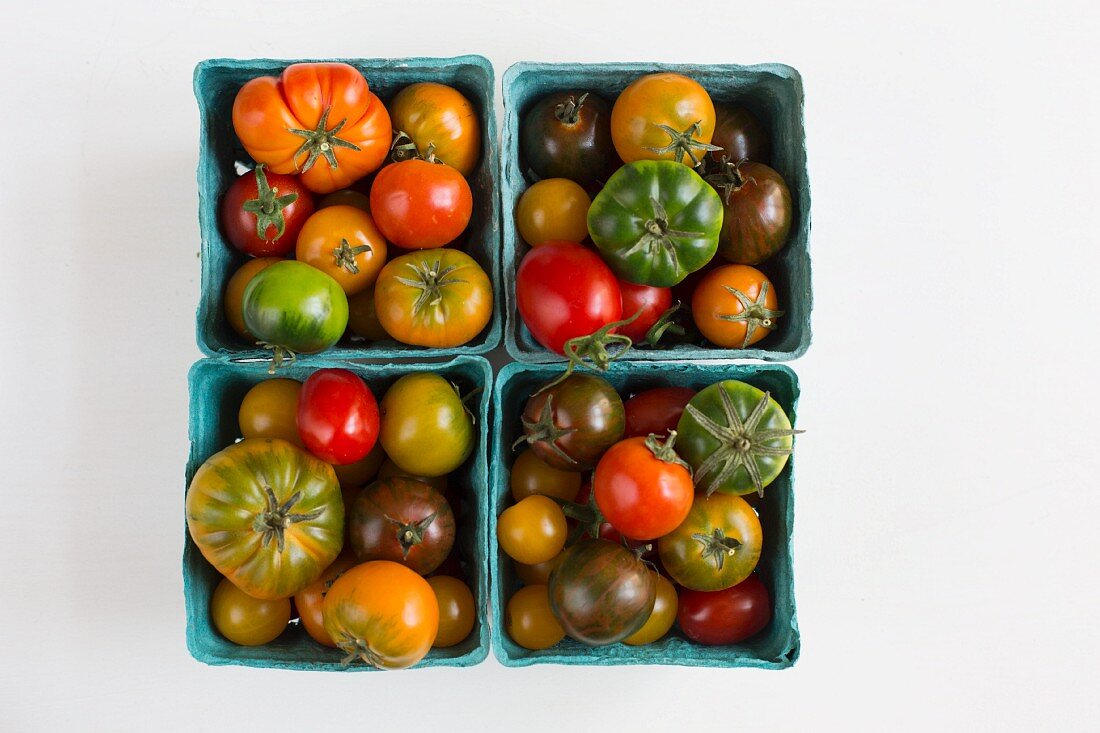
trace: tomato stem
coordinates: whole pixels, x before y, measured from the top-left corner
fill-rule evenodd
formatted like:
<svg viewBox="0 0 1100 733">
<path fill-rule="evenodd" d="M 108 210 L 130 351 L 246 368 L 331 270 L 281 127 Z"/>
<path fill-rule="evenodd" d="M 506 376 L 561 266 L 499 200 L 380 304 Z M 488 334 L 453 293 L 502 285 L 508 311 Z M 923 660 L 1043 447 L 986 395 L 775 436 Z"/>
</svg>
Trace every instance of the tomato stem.
<svg viewBox="0 0 1100 733">
<path fill-rule="evenodd" d="M 432 512 L 429 516 L 414 522 L 407 522 L 385 515 L 385 519 L 396 526 L 396 536 L 403 552 L 403 558 L 407 559 L 410 551 L 424 541 L 424 535 L 437 517 L 438 512 Z"/>
<path fill-rule="evenodd" d="M 348 655 L 341 662 L 346 667 L 358 658 L 370 665 L 380 669 L 384 668 L 381 655 L 374 651 L 367 640 L 356 637 L 344 631 L 341 638 L 335 641 L 339 648 Z"/>
<path fill-rule="evenodd" d="M 745 324 L 745 333 L 741 348 L 747 348 L 759 327 L 769 330 L 774 328 L 776 320 L 783 315 L 784 311 L 770 309 L 765 305 L 771 283 L 765 279 L 761 284 L 757 299 L 753 301 L 744 292 L 724 284 L 723 288 L 736 298 L 741 307 L 739 312 L 728 314 L 717 314 L 715 318 L 730 322 L 739 322 Z"/>
<path fill-rule="evenodd" d="M 278 196 L 278 187 L 271 187 L 268 182 L 263 163 L 257 165 L 254 171 L 257 185 L 257 198 L 246 200 L 242 205 L 242 210 L 256 215 L 256 235 L 260 240 L 271 241 L 279 239 L 285 233 L 285 218 L 283 210 L 298 200 L 298 194 L 294 193 Z M 273 226 L 276 230 L 275 236 L 269 239 L 266 235 L 268 229 Z"/>
<path fill-rule="evenodd" d="M 261 533 L 261 545 L 266 548 L 274 539 L 281 554 L 285 548 L 285 532 L 288 527 L 296 523 L 315 519 L 323 513 L 324 509 L 320 508 L 309 513 L 294 513 L 290 511 L 301 499 L 301 492 L 295 492 L 283 504 L 279 503 L 271 487 L 265 485 L 265 507 L 263 512 L 254 516 L 252 526 L 253 531 Z"/>
<path fill-rule="evenodd" d="M 656 125 L 670 137 L 670 143 L 663 147 L 645 147 L 646 150 L 662 155 L 669 153 L 675 153 L 674 162 L 683 162 L 683 156 L 687 155 L 692 162 L 692 167 L 699 167 L 701 160 L 694 154 L 696 149 L 706 152 L 723 150 L 723 148 L 699 140 L 695 137 L 701 134 L 701 120 L 698 120 L 683 131 L 678 131 L 667 125 Z"/>
<path fill-rule="evenodd" d="M 365 244 L 352 247 L 346 238 L 342 238 L 340 246 L 333 249 L 333 253 L 336 265 L 352 274 L 359 274 L 360 270 L 355 258 L 360 254 L 366 252 L 373 252 L 372 248 L 369 244 Z"/>
<path fill-rule="evenodd" d="M 311 169 L 318 157 L 323 156 L 333 170 L 338 168 L 338 162 L 335 155 L 335 148 L 341 147 L 360 152 L 360 147 L 348 141 L 338 137 L 337 134 L 346 123 L 346 119 L 342 120 L 330 130 L 326 130 L 328 117 L 331 108 L 326 108 L 322 114 L 316 128 L 312 130 L 288 128 L 289 132 L 302 136 L 305 140 L 293 156 L 296 169 L 303 173 Z M 302 154 L 308 155 L 304 166 L 298 167 L 298 159 Z"/>
<path fill-rule="evenodd" d="M 609 323 L 589 335 L 567 340 L 562 350 L 569 361 L 566 369 L 561 376 L 542 387 L 539 392 L 544 391 L 566 379 L 572 372 L 576 366 L 588 366 L 584 359 L 590 359 L 594 368 L 605 371 L 609 368 L 611 363 L 625 354 L 631 347 L 633 342 L 628 336 L 610 333 L 612 330 L 628 325 L 637 319 L 645 309 L 641 308 L 628 318 Z M 606 347 L 619 344 L 622 348 L 613 353 Z"/>
<path fill-rule="evenodd" d="M 681 307 L 681 303 L 677 302 L 672 306 L 663 312 L 656 322 L 648 329 L 643 339 L 644 345 L 652 346 L 656 346 L 663 335 L 667 332 L 677 336 L 684 336 L 686 332 L 683 326 L 677 324 L 672 320 L 674 316 Z"/>
<path fill-rule="evenodd" d="M 645 445 L 657 459 L 667 463 L 679 465 L 691 472 L 690 466 L 675 452 L 673 447 L 678 434 L 676 430 L 669 430 L 667 436 L 667 438 L 662 442 L 657 434 L 649 434 L 645 439 Z"/>
<path fill-rule="evenodd" d="M 577 464 L 576 460 L 570 456 L 557 444 L 557 440 L 576 431 L 576 428 L 559 428 L 555 423 L 552 403 L 554 395 L 548 395 L 537 420 L 531 421 L 525 418 L 521 419 L 525 434 L 515 441 L 512 446 L 514 451 L 523 441 L 529 444 L 544 443 L 556 454 L 564 460 L 571 464 Z"/>
<path fill-rule="evenodd" d="M 732 194 L 738 191 L 750 182 L 754 185 L 758 185 L 756 180 L 753 176 L 746 177 L 741 174 L 740 166 L 748 160 L 744 158 L 735 163 L 731 162 L 727 156 L 723 156 L 719 164 L 720 168 L 719 172 L 706 177 L 707 182 L 720 192 L 726 205 L 729 205 Z"/>
<path fill-rule="evenodd" d="M 726 558 L 734 556 L 743 543 L 736 538 L 726 536 L 723 528 L 717 527 L 710 533 L 696 533 L 691 536 L 703 546 L 699 553 L 704 560 L 709 559 L 713 560 L 718 571 L 722 570 Z"/>
<path fill-rule="evenodd" d="M 575 100 L 571 94 L 566 102 L 556 105 L 555 110 L 555 116 L 559 122 L 569 125 L 574 125 L 578 122 L 580 109 L 589 95 L 587 91 Z"/>
<path fill-rule="evenodd" d="M 261 341 L 256 343 L 265 349 L 272 352 L 272 359 L 267 371 L 268 374 L 275 374 L 277 370 L 285 366 L 290 366 L 296 361 L 297 357 L 296 353 L 292 350 L 284 346 L 267 342 Z"/>
</svg>

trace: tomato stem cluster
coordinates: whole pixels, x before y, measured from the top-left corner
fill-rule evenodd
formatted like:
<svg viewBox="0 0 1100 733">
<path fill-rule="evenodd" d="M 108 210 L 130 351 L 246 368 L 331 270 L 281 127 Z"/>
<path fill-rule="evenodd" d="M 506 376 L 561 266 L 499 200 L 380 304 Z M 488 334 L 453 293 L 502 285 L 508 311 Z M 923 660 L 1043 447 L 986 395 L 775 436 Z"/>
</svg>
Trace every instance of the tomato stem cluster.
<svg viewBox="0 0 1100 733">
<path fill-rule="evenodd" d="M 322 114 L 316 128 L 312 130 L 307 130 L 295 128 L 288 128 L 289 132 L 304 137 L 305 141 L 294 154 L 293 159 L 299 172 L 303 173 L 311 169 L 318 157 L 323 156 L 333 170 L 339 167 L 335 154 L 335 147 L 341 147 L 360 152 L 360 147 L 351 142 L 338 137 L 337 133 L 343 128 L 347 120 L 342 120 L 330 130 L 326 129 L 328 117 L 331 108 L 326 108 Z M 297 163 L 298 158 L 304 154 L 308 155 L 304 165 L 299 167 Z"/>
<path fill-rule="evenodd" d="M 266 241 L 271 241 L 266 235 L 267 230 L 274 225 L 276 231 L 275 235 L 272 239 L 278 239 L 284 235 L 286 223 L 283 210 L 298 200 L 298 193 L 292 193 L 279 196 L 277 187 L 271 187 L 268 182 L 263 163 L 257 165 L 254 171 L 257 185 L 257 198 L 246 200 L 242 205 L 243 210 L 256 215 L 256 236 Z"/>
</svg>

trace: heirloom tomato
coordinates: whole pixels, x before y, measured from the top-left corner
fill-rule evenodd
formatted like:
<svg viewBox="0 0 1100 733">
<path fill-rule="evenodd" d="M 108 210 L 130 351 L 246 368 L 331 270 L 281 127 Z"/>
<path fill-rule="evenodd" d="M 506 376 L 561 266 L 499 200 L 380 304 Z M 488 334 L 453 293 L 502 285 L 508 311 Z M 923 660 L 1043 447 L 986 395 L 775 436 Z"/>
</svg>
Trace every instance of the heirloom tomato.
<svg viewBox="0 0 1100 733">
<path fill-rule="evenodd" d="M 516 208 L 516 224 L 520 235 L 527 244 L 534 246 L 551 241 L 581 242 L 588 236 L 587 215 L 591 200 L 583 188 L 572 180 L 561 178 L 551 178 L 542 180 L 532 185 L 521 195 Z"/>
<path fill-rule="evenodd" d="M 566 178 L 587 186 L 605 175 L 614 164 L 615 158 L 610 129 L 610 104 L 600 96 L 586 92 L 560 92 L 543 97 L 525 114 L 520 130 L 521 152 L 528 167 L 540 178 Z"/>
<path fill-rule="evenodd" d="M 722 172 L 707 177 L 720 193 L 725 205 L 722 230 L 719 239 L 718 254 L 730 262 L 749 265 L 758 264 L 778 252 L 786 243 L 792 223 L 792 198 L 786 183 L 776 171 L 762 163 L 743 161 L 739 163 L 724 162 Z"/>
<path fill-rule="evenodd" d="M 339 205 L 320 209 L 308 219 L 300 232 L 295 250 L 297 260 L 309 264 L 331 276 L 349 296 L 355 295 L 373 284 L 386 261 L 387 244 L 368 213 L 352 206 Z"/>
<path fill-rule="evenodd" d="M 458 578 L 442 575 L 437 575 L 427 580 L 435 594 L 439 610 L 439 626 L 433 646 L 437 648 L 445 648 L 455 646 L 467 638 L 472 631 L 476 618 L 476 610 L 474 597 L 468 586 Z"/>
<path fill-rule="evenodd" d="M 676 429 L 684 408 L 696 393 L 694 389 L 683 387 L 661 387 L 642 391 L 625 401 L 624 405 L 626 428 L 625 437 L 643 437 L 653 434 L 663 436 Z"/>
<path fill-rule="evenodd" d="M 220 215 L 223 232 L 231 244 L 243 253 L 256 257 L 283 256 L 293 250 L 299 231 L 315 209 L 312 194 L 295 176 L 264 173 L 264 164 L 258 164 L 254 170 L 243 173 L 231 184 L 222 201 Z"/>
<path fill-rule="evenodd" d="M 694 494 L 691 471 L 673 448 L 676 435 L 673 431 L 663 443 L 656 435 L 624 439 L 610 447 L 599 461 L 594 473 L 592 483 L 596 504 L 606 520 L 623 535 L 638 540 L 653 540 L 674 530 L 683 520 L 691 507 Z"/>
<path fill-rule="evenodd" d="M 653 609 L 644 625 L 638 631 L 622 640 L 626 644 L 632 646 L 639 646 L 653 643 L 664 637 L 675 622 L 677 617 L 678 601 L 676 590 L 672 583 L 654 570 L 649 571 L 655 576 L 656 586 L 656 595 Z"/>
<path fill-rule="evenodd" d="M 291 618 L 291 602 L 286 598 L 267 600 L 255 598 L 243 592 L 227 579 L 222 578 L 211 597 L 210 612 L 215 628 L 225 637 L 236 644 L 244 646 L 256 646 L 268 643 L 280 636 L 286 628 Z"/>
<path fill-rule="evenodd" d="M 696 497 L 684 521 L 671 532 L 660 538 L 657 548 L 664 568 L 677 583 L 692 590 L 715 591 L 733 586 L 745 579 L 756 566 L 760 556 L 762 540 L 761 524 L 755 511 L 740 497 L 726 494 L 715 494 L 709 497 L 701 495 Z"/>
<path fill-rule="evenodd" d="M 439 606 L 429 582 L 406 567 L 392 561 L 378 560 L 357 565 L 344 573 L 331 586 L 323 604 L 324 628 L 340 650 L 346 653 L 345 665 L 359 659 L 379 669 L 402 669 L 416 664 L 429 652 L 439 628 Z"/>
<path fill-rule="evenodd" d="M 589 208 L 588 227 L 592 239 L 604 259 L 618 277 L 634 283 L 668 288 L 680 282 L 690 273 L 703 267 L 714 257 L 722 224 L 722 200 L 714 189 L 690 168 L 667 161 L 640 161 L 623 166 L 610 177 Z"/>
<path fill-rule="evenodd" d="M 234 101 L 232 112 L 233 127 L 244 148 L 259 163 L 267 164 L 269 172 L 280 174 L 300 173 L 303 184 L 316 193 L 329 193 L 345 187 L 380 167 L 389 152 L 392 133 L 389 115 L 381 101 L 373 94 L 361 73 L 346 63 L 293 63 L 278 77 L 257 77 L 243 85 Z"/>
<path fill-rule="evenodd" d="M 371 285 L 348 299 L 349 310 L 348 323 L 348 330 L 353 334 L 369 341 L 376 341 L 387 340 L 391 338 L 382 326 L 378 318 L 375 299 L 375 286 Z"/>
<path fill-rule="evenodd" d="M 715 109 L 716 115 L 715 131 L 710 142 L 721 149 L 709 152 L 713 162 L 720 162 L 723 157 L 734 162 L 749 160 L 767 164 L 770 159 L 770 138 L 767 130 L 756 116 L 749 110 L 741 106 L 718 104 Z"/>
<path fill-rule="evenodd" d="M 190 535 L 206 560 L 248 595 L 263 599 L 287 598 L 316 580 L 338 555 L 344 539 L 344 508 L 339 486 L 331 467 L 285 440 L 255 438 L 242 440 L 211 456 L 195 473 L 186 496 L 186 516 Z"/>
<path fill-rule="evenodd" d="M 317 580 L 294 595 L 294 603 L 302 624 L 311 638 L 325 646 L 336 648 L 335 643 L 324 628 L 323 611 L 323 603 L 329 589 L 338 577 L 358 563 L 353 556 L 343 552 L 322 574 Z"/>
<path fill-rule="evenodd" d="M 347 369 L 317 369 L 303 384 L 299 399 L 296 420 L 298 431 L 306 448 L 312 453 L 328 463 L 345 465 L 360 461 L 369 454 L 378 438 L 380 421 L 378 405 L 373 394 L 361 378 Z"/>
<path fill-rule="evenodd" d="M 622 309 L 624 316 L 629 317 L 639 314 L 634 320 L 617 327 L 616 333 L 628 337 L 635 344 L 648 343 L 652 338 L 652 343 L 656 343 L 665 329 L 658 328 L 650 335 L 650 331 L 665 317 L 672 305 L 672 294 L 670 288 L 639 285 L 623 280 L 618 280 L 622 298 Z"/>
<path fill-rule="evenodd" d="M 505 630 L 512 641 L 524 648 L 531 650 L 542 650 L 553 646 L 565 638 L 565 631 L 550 609 L 547 585 L 530 585 L 519 589 L 508 601 L 505 612 Z"/>
<path fill-rule="evenodd" d="M 777 320 L 785 312 L 778 310 L 778 300 L 772 283 L 762 272 L 748 265 L 725 265 L 710 271 L 698 284 L 692 297 L 692 316 L 697 328 L 709 340 L 722 348 L 746 348 L 758 342 L 776 328 Z"/>
<path fill-rule="evenodd" d="M 737 643 L 755 635 L 767 627 L 772 617 L 771 601 L 766 586 L 756 575 L 752 574 L 742 582 L 725 590 L 709 592 L 703 591 L 682 590 L 679 599 L 678 621 L 685 636 L 695 642 L 708 645 L 724 645 Z"/>
<path fill-rule="evenodd" d="M 285 260 L 278 257 L 266 257 L 247 260 L 230 278 L 227 284 L 224 297 L 224 307 L 227 320 L 235 332 L 253 341 L 255 337 L 248 330 L 244 323 L 243 310 L 243 296 L 246 288 L 256 274 L 274 264 Z"/>
<path fill-rule="evenodd" d="M 368 213 L 370 212 L 369 201 L 369 196 L 366 194 L 354 189 L 342 189 L 324 196 L 317 204 L 318 209 L 326 208 L 334 206 L 352 206 Z"/>
<path fill-rule="evenodd" d="M 408 253 L 392 260 L 382 269 L 375 286 L 375 306 L 380 325 L 393 339 L 411 345 L 440 348 L 449 348 L 463 345 L 478 335 L 491 320 L 493 304 L 493 292 L 489 277 L 477 262 L 464 252 L 448 248 Z"/>
<path fill-rule="evenodd" d="M 549 561 L 561 552 L 567 538 L 567 523 L 561 507 L 549 497 L 534 495 L 520 501 L 503 511 L 498 519 L 497 536 L 501 549 L 512 559 L 524 564 L 532 565 Z"/>
<path fill-rule="evenodd" d="M 241 404 L 238 414 L 238 424 L 243 438 L 281 438 L 304 448 L 302 440 L 298 432 L 296 421 L 299 398 L 303 385 L 295 379 L 276 378 L 262 381 L 253 386 L 246 394 Z"/>
<path fill-rule="evenodd" d="M 456 169 L 435 160 L 410 159 L 384 167 L 375 178 L 370 190 L 370 208 L 376 224 L 387 240 L 404 249 L 430 249 L 442 247 L 456 239 L 466 228 L 472 215 L 473 205 L 472 193 L 466 179 Z"/>
<path fill-rule="evenodd" d="M 677 73 L 665 72 L 643 76 L 632 83 L 617 97 L 611 113 L 611 133 L 613 142 L 620 158 L 627 164 L 638 160 L 667 160 L 693 167 L 699 164 L 706 152 L 717 149 L 711 143 L 715 125 L 715 108 L 707 91 L 694 80 Z"/>
<path fill-rule="evenodd" d="M 455 538 L 455 518 L 450 506 L 442 494 L 426 483 L 406 477 L 394 477 L 373 482 L 359 493 L 353 505 L 347 509 L 350 513 L 348 541 L 359 560 L 389 560 L 400 563 L 422 575 L 430 574 L 444 561 L 452 549 Z"/>
<path fill-rule="evenodd" d="M 582 477 L 580 473 L 560 470 L 545 463 L 532 449 L 528 448 L 521 452 L 514 461 L 510 473 L 510 486 L 513 497 L 517 501 L 532 495 L 542 495 L 565 501 L 574 501 L 581 487 Z"/>
<path fill-rule="evenodd" d="M 535 393 L 526 402 L 521 420 L 525 434 L 516 443 L 527 442 L 537 456 L 551 467 L 559 470 L 580 472 L 593 469 L 605 451 L 622 438 L 625 424 L 624 410 L 621 398 L 607 380 L 597 375 L 585 372 L 574 372 Z"/>
<path fill-rule="evenodd" d="M 394 147 L 394 157 L 401 160 L 411 157 L 428 157 L 431 152 L 440 161 L 454 168 L 463 176 L 470 176 L 479 160 L 481 143 L 479 118 L 473 106 L 465 96 L 452 87 L 432 82 L 421 82 L 405 87 L 391 101 L 389 107 L 393 129 L 397 132 L 398 140 Z"/>
<path fill-rule="evenodd" d="M 381 441 L 388 457 L 400 468 L 418 476 L 442 476 L 458 468 L 472 453 L 476 437 L 473 417 L 464 404 L 456 386 L 437 374 L 422 372 L 404 375 L 386 391 L 381 403 Z"/>
</svg>

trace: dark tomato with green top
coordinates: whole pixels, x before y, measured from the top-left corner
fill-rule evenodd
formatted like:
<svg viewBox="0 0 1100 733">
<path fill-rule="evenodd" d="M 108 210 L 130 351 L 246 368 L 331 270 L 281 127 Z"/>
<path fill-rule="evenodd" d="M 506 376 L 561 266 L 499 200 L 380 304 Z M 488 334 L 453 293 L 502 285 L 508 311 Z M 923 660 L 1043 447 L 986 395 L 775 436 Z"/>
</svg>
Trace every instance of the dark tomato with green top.
<svg viewBox="0 0 1100 733">
<path fill-rule="evenodd" d="M 770 162 L 771 149 L 769 132 L 753 113 L 743 106 L 719 104 L 715 106 L 716 116 L 716 123 L 711 143 L 722 149 L 709 152 L 713 161 L 720 162 L 723 157 L 735 163 L 742 160 L 749 160 L 766 164 Z"/>
<path fill-rule="evenodd" d="M 277 262 L 256 274 L 245 289 L 243 297 L 243 320 L 248 331 L 274 351 L 275 366 L 295 353 L 316 353 L 332 347 L 344 333 L 348 319 L 348 302 L 344 291 L 332 277 L 309 265 L 295 261 Z"/>
<path fill-rule="evenodd" d="M 621 398 L 607 380 L 597 375 L 585 372 L 574 372 L 564 379 L 538 392 L 527 400 L 521 419 L 525 435 L 519 441 L 526 441 L 538 457 L 551 467 L 566 471 L 585 471 L 593 469 L 605 451 L 622 438 L 625 426 L 624 410 Z"/>
<path fill-rule="evenodd" d="M 762 545 L 762 531 L 759 519 L 754 510 L 740 497 L 726 494 L 716 494 L 709 497 L 700 495 L 696 496 L 686 517 L 680 525 L 658 540 L 658 551 L 663 565 L 674 581 L 687 588 L 706 591 L 721 590 L 737 584 L 749 576 L 758 563 Z"/>
<path fill-rule="evenodd" d="M 719 237 L 718 252 L 723 258 L 733 263 L 751 265 L 757 264 L 771 257 L 786 244 L 792 224 L 793 205 L 790 190 L 778 172 L 763 163 L 745 161 L 737 164 L 725 163 L 721 172 L 707 177 L 721 195 L 725 208 L 722 229 Z"/>
<path fill-rule="evenodd" d="M 611 107 L 606 100 L 595 94 L 578 91 L 566 91 L 552 94 L 542 98 L 524 115 L 520 131 L 520 143 L 524 161 L 538 178 L 567 178 L 586 186 L 609 172 L 616 158 L 610 132 Z"/>
<path fill-rule="evenodd" d="M 451 551 L 455 538 L 455 520 L 450 506 L 442 494 L 424 482 L 405 477 L 393 477 L 370 484 L 359 493 L 352 507 L 348 538 L 353 551 L 360 560 L 389 560 L 403 564 L 421 575 L 427 575 L 439 567 Z"/>
</svg>

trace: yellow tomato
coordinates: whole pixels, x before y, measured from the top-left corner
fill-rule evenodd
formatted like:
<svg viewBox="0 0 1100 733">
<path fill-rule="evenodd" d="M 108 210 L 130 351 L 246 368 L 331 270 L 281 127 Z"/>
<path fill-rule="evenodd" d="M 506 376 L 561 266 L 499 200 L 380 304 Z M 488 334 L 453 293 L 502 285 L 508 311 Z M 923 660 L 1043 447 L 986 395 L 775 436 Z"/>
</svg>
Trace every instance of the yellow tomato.
<svg viewBox="0 0 1100 733">
<path fill-rule="evenodd" d="M 534 246 L 550 241 L 564 241 L 581 242 L 588 236 L 587 217 L 591 199 L 583 188 L 574 181 L 563 178 L 552 178 L 537 182 L 525 191 L 517 204 L 516 221 L 520 236 L 530 245 Z"/>
</svg>

